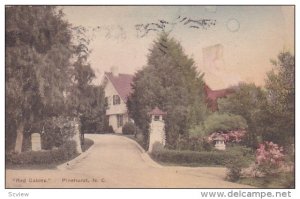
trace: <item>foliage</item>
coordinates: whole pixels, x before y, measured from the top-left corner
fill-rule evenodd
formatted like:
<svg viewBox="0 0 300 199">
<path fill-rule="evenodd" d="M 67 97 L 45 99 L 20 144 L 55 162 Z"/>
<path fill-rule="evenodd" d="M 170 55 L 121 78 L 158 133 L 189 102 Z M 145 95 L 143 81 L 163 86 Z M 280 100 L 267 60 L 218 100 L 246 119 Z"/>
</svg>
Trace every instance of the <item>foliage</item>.
<svg viewBox="0 0 300 199">
<path fill-rule="evenodd" d="M 209 143 L 207 139 L 198 136 L 196 137 L 180 137 L 177 142 L 176 147 L 177 150 L 183 150 L 200 151 L 210 151 L 214 148 L 213 147 L 212 143 Z"/>
<path fill-rule="evenodd" d="M 270 73 L 269 71 L 266 81 L 266 86 L 268 97 L 268 107 L 267 113 L 269 117 L 267 117 L 266 125 L 267 127 L 263 136 L 265 141 L 272 141 L 286 147 L 294 143 L 295 133 L 295 57 L 291 53 L 287 52 L 283 52 L 278 55 L 277 60 L 272 60 L 275 67 Z"/>
<path fill-rule="evenodd" d="M 222 165 L 222 166 L 226 165 L 228 161 L 237 159 L 241 159 L 242 157 L 241 153 L 236 152 L 232 153 L 224 151 L 203 151 L 199 152 L 186 150 L 186 151 L 171 150 L 165 149 L 163 150 L 156 150 L 151 153 L 151 157 L 155 160 L 160 162 L 177 164 L 182 165 L 188 164 L 212 166 Z"/>
<path fill-rule="evenodd" d="M 236 146 L 232 147 L 227 147 L 227 149 L 226 149 L 228 153 L 234 154 L 238 153 L 240 158 L 232 159 L 226 162 L 227 174 L 226 176 L 227 180 L 234 182 L 238 181 L 241 178 L 243 169 L 248 167 L 254 160 L 254 156 L 252 151 L 251 149 L 244 146 Z"/>
<path fill-rule="evenodd" d="M 127 122 L 122 128 L 122 133 L 126 135 L 131 135 L 135 134 L 136 128 L 135 124 L 131 122 Z"/>
<path fill-rule="evenodd" d="M 160 151 L 164 149 L 164 146 L 159 142 L 155 142 L 152 147 L 152 152 L 155 151 Z"/>
<path fill-rule="evenodd" d="M 226 98 L 218 100 L 219 111 L 222 113 L 226 113 L 238 115 L 242 116 L 246 120 L 248 128 L 247 129 L 247 135 L 246 139 L 247 145 L 253 147 L 251 148 L 256 148 L 260 138 L 265 130 L 266 126 L 265 122 L 268 116 L 266 115 L 264 111 L 267 105 L 267 100 L 265 91 L 253 84 L 240 83 L 237 87 L 235 93 L 231 94 Z"/>
<path fill-rule="evenodd" d="M 76 156 L 77 156 L 76 143 L 73 141 L 69 141 L 65 143 L 60 147 L 56 149 L 51 150 L 35 151 L 31 151 L 25 152 L 18 154 L 14 153 L 6 154 L 6 163 L 9 165 L 35 165 L 46 164 L 59 163 L 65 161 L 70 160 Z"/>
<path fill-rule="evenodd" d="M 271 141 L 279 144 L 285 147 L 288 147 L 294 143 L 295 131 L 295 63 L 294 56 L 288 52 L 283 52 L 278 55 L 277 60 L 272 61 L 275 67 L 267 76 L 265 90 L 252 84 L 247 84 L 243 83 L 238 86 L 236 92 L 225 99 L 220 99 L 218 102 L 220 111 L 240 115 L 246 119 L 248 126 L 248 145 L 254 148 L 262 141 Z"/>
<path fill-rule="evenodd" d="M 5 16 L 6 16 L 5 38 L 6 42 L 5 48 L 6 52 L 5 62 L 6 64 L 6 108 L 7 126 L 16 125 L 16 129 L 7 129 L 6 138 L 8 145 L 12 145 L 18 135 L 20 140 L 15 146 L 15 150 L 19 152 L 22 147 L 22 140 L 24 131 L 30 129 L 30 124 L 43 116 L 56 114 L 64 112 L 63 103 L 64 99 L 62 91 L 69 85 L 68 76 L 71 54 L 71 35 L 68 29 L 70 25 L 62 19 L 62 13 L 57 11 L 53 6 L 11 6 L 6 8 Z M 16 130 L 19 133 L 11 133 Z"/>
<path fill-rule="evenodd" d="M 203 124 L 199 124 L 199 125 L 192 126 L 188 131 L 189 132 L 189 136 L 192 137 L 199 137 L 203 138 L 203 137 L 207 136 L 206 131 L 205 132 L 204 126 Z"/>
<path fill-rule="evenodd" d="M 135 141 L 139 143 L 143 148 L 143 149 L 147 151 L 148 149 L 148 143 L 146 137 L 145 139 L 145 134 L 142 132 L 140 128 L 136 127 L 136 134 L 134 136 Z"/>
<path fill-rule="evenodd" d="M 86 138 L 84 140 L 84 144 L 82 146 L 82 151 L 84 152 L 88 150 L 94 143 L 94 141 L 90 139 Z"/>
<path fill-rule="evenodd" d="M 55 117 L 49 118 L 45 120 L 42 122 L 43 130 L 41 134 L 42 148 L 48 150 L 53 148 L 54 147 L 58 147 L 62 145 L 75 135 L 75 123 L 78 123 L 78 119 L 74 122 L 73 119 L 61 116 L 58 117 Z"/>
<path fill-rule="evenodd" d="M 248 166 L 247 162 L 242 156 L 241 159 L 233 159 L 227 162 L 226 164 L 227 172 L 226 179 L 232 182 L 235 182 L 240 179 L 241 175 L 242 169 Z"/>
<path fill-rule="evenodd" d="M 279 168 L 283 165 L 284 155 L 282 152 L 283 152 L 283 148 L 278 146 L 279 145 L 272 143 L 274 142 L 265 142 L 264 144 L 260 144 L 259 147 L 256 152 L 256 162 L 258 170 L 262 172 L 263 174 L 268 176 L 277 173 Z"/>
<path fill-rule="evenodd" d="M 246 131 L 244 130 L 230 130 L 232 131 L 222 132 L 216 132 L 211 134 L 207 137 L 205 138 L 209 141 L 207 142 L 213 142 L 214 138 L 218 136 L 222 136 L 224 139 L 225 143 L 241 143 L 244 139 L 246 135 Z"/>
<path fill-rule="evenodd" d="M 112 126 L 110 125 L 106 125 L 104 129 L 104 133 L 112 134 L 115 133 Z"/>
<path fill-rule="evenodd" d="M 198 125 L 191 129 L 190 130 L 189 132 L 191 136 L 198 136 L 202 137 L 212 134 L 210 133 L 220 132 L 224 132 L 232 130 L 245 129 L 247 128 L 247 124 L 245 119 L 242 117 L 238 115 L 229 114 L 225 113 L 217 113 L 217 112 L 210 115 L 204 120 L 203 124 Z"/>
<path fill-rule="evenodd" d="M 105 131 L 105 128 L 108 122 L 105 118 L 106 107 L 105 102 L 105 98 L 104 89 L 100 86 L 98 86 L 88 85 L 84 91 L 83 95 L 86 96 L 86 100 L 82 102 L 81 106 L 81 110 L 82 110 L 80 118 L 81 122 L 81 131 L 85 133 L 101 133 Z"/>
<path fill-rule="evenodd" d="M 247 128 L 247 124 L 244 118 L 238 115 L 234 115 L 225 113 L 221 114 L 217 113 L 214 113 L 207 117 L 207 118 L 204 122 L 204 127 L 206 134 L 209 134 L 214 132 L 225 131 L 240 129 L 245 129 Z"/>
<path fill-rule="evenodd" d="M 127 104 L 130 116 L 144 133 L 146 139 L 148 139 L 150 117 L 146 114 L 157 106 L 162 110 L 168 112 L 165 118 L 166 126 L 166 138 L 168 147 L 175 147 L 179 135 L 186 136 L 191 125 L 199 124 L 204 118 L 206 114 L 206 106 L 204 102 L 203 87 L 203 74 L 198 73 L 193 59 L 186 56 L 179 42 L 169 38 L 167 34 L 163 32 L 154 43 L 148 56 L 148 63 L 143 69 L 137 72 L 133 80 L 133 92 L 129 98 Z"/>
<path fill-rule="evenodd" d="M 280 188 L 291 189 L 295 188 L 295 174 L 292 172 L 283 172 L 281 173 L 277 173 L 279 174 L 275 176 L 261 177 L 253 177 L 241 178 L 241 179 L 236 182 L 242 184 L 246 184 L 259 188 Z"/>
<path fill-rule="evenodd" d="M 5 27 L 6 55 L 5 59 L 6 69 L 6 137 L 6 148 L 12 150 L 13 145 L 16 152 L 21 152 L 23 142 L 24 132 L 30 131 L 33 125 L 48 117 L 60 115 L 68 115 L 77 116 L 81 113 L 79 99 L 83 99 L 84 90 L 95 75 L 87 61 L 89 51 L 87 47 L 88 41 L 85 39 L 84 30 L 77 27 L 73 27 L 68 22 L 64 20 L 62 11 L 53 6 L 9 6 L 5 8 L 5 16 L 6 20 Z"/>
</svg>

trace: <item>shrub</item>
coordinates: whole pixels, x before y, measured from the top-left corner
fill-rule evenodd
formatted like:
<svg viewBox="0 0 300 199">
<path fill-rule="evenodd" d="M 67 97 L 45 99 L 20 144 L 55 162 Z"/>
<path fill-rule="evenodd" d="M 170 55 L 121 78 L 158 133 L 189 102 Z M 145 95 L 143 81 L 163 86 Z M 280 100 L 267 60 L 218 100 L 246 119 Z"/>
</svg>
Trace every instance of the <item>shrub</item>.
<svg viewBox="0 0 300 199">
<path fill-rule="evenodd" d="M 160 151 L 164 149 L 164 147 L 161 143 L 157 142 L 155 142 L 152 147 L 152 152 L 155 151 Z"/>
<path fill-rule="evenodd" d="M 54 147 L 59 147 L 64 143 L 68 142 L 68 140 L 74 136 L 76 132 L 75 125 L 75 123 L 79 123 L 79 120 L 74 121 L 73 119 L 66 117 L 61 116 L 57 117 L 52 117 L 47 119 L 43 121 L 43 127 L 41 135 L 42 147 L 44 149 L 49 150 L 53 148 Z"/>
<path fill-rule="evenodd" d="M 212 144 L 207 142 L 207 140 L 201 137 L 183 137 L 178 140 L 177 143 L 176 149 L 179 150 L 183 150 L 200 151 L 211 151 L 213 147 L 213 145 Z"/>
<path fill-rule="evenodd" d="M 84 144 L 82 146 L 82 151 L 84 152 L 90 148 L 94 143 L 94 141 L 90 139 L 86 138 L 84 138 Z"/>
<path fill-rule="evenodd" d="M 122 128 L 122 133 L 125 135 L 131 135 L 135 134 L 136 127 L 134 123 L 130 122 L 127 122 Z"/>
<path fill-rule="evenodd" d="M 204 130 L 204 125 L 197 125 L 193 126 L 193 127 L 189 129 L 189 136 L 194 137 L 205 137 L 206 135 L 205 128 Z"/>
<path fill-rule="evenodd" d="M 208 135 L 212 133 L 222 131 L 220 132 L 227 131 L 241 129 L 246 129 L 247 127 L 247 123 L 246 121 L 242 116 L 224 113 L 214 113 L 209 116 L 205 120 L 202 125 L 199 125 L 195 127 L 189 132 L 193 135 L 201 135 L 203 136 Z"/>
<path fill-rule="evenodd" d="M 136 132 L 134 136 L 134 138 L 144 149 L 145 150 L 147 151 L 148 149 L 147 139 L 145 139 L 145 137 L 141 129 L 137 127 L 136 128 Z"/>
<path fill-rule="evenodd" d="M 248 167 L 250 164 L 254 162 L 255 158 L 254 154 L 251 148 L 245 147 L 246 146 L 233 145 L 235 146 L 231 146 L 227 147 L 226 151 L 234 156 L 240 157 L 238 158 L 232 159 L 227 161 L 226 165 L 225 165 L 227 169 L 227 177 L 226 175 L 227 180 L 234 182 L 235 182 L 240 179 L 240 178 L 242 175 L 242 171 L 243 169 Z"/>
<path fill-rule="evenodd" d="M 112 126 L 110 124 L 105 130 L 106 133 L 113 134 L 115 133 Z"/>
<path fill-rule="evenodd" d="M 284 164 L 283 160 L 284 160 L 283 148 L 272 142 L 265 142 L 264 144 L 260 144 L 258 149 L 256 151 L 256 163 L 259 171 L 266 175 L 272 175 L 277 173 L 279 168 Z"/>
<path fill-rule="evenodd" d="M 231 131 L 223 132 L 215 132 L 213 133 L 209 136 L 207 138 L 209 142 L 212 142 L 214 137 L 218 136 L 222 136 L 225 140 L 226 143 L 240 143 L 244 139 L 246 135 L 246 131 L 244 130 L 229 130 Z"/>
<path fill-rule="evenodd" d="M 198 164 L 214 166 L 216 165 L 220 165 L 224 166 L 230 160 L 236 159 L 240 159 L 242 155 L 240 155 L 229 153 L 225 151 L 208 151 L 210 152 L 204 151 L 200 152 L 192 151 L 183 151 L 169 150 L 163 149 L 165 150 L 156 150 L 151 153 L 151 157 L 156 160 L 162 162 L 168 163 L 183 164 Z"/>
<path fill-rule="evenodd" d="M 249 163 L 248 159 L 242 156 L 239 157 L 239 158 L 228 160 L 225 166 L 226 166 L 227 170 L 227 174 L 226 176 L 227 180 L 232 181 L 230 182 L 235 182 L 240 179 L 241 175 L 242 169 L 247 167 L 249 164 Z"/>
<path fill-rule="evenodd" d="M 64 144 L 60 147 L 56 149 L 51 150 L 35 151 L 29 151 L 18 154 L 14 153 L 8 154 L 6 154 L 6 162 L 7 164 L 18 165 L 42 165 L 56 163 L 69 160 L 73 158 L 77 155 L 76 145 L 75 141 L 69 141 Z"/>
</svg>

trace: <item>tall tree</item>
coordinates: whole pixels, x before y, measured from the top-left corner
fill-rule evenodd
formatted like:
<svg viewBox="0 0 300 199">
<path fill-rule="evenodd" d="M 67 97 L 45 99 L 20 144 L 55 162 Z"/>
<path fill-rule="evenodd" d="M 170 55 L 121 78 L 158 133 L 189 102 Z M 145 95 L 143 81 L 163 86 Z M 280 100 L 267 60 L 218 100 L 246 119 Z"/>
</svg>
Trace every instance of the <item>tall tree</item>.
<svg viewBox="0 0 300 199">
<path fill-rule="evenodd" d="M 146 133 L 146 138 L 148 138 L 149 119 L 147 112 L 157 106 L 168 114 L 165 118 L 166 123 L 167 143 L 170 147 L 174 147 L 179 136 L 188 136 L 188 130 L 190 126 L 199 123 L 204 119 L 206 112 L 206 106 L 204 102 L 203 84 L 203 74 L 197 72 L 193 59 L 190 58 L 185 54 L 183 49 L 179 42 L 172 38 L 169 38 L 168 34 L 162 33 L 154 43 L 149 53 L 147 66 L 137 72 L 133 80 L 133 93 L 129 98 L 127 104 L 130 116 L 134 119 L 135 123 Z"/>
<path fill-rule="evenodd" d="M 99 86 L 90 85 L 86 87 L 86 92 L 85 90 L 84 96 L 86 96 L 85 106 L 81 109 L 81 116 L 80 116 L 82 127 L 81 126 L 82 132 L 91 133 L 99 133 L 104 132 L 105 124 L 105 117 L 106 108 L 104 91 L 103 87 Z"/>
<path fill-rule="evenodd" d="M 294 143 L 295 134 L 295 71 L 295 59 L 293 55 L 289 52 L 283 52 L 278 55 L 277 60 L 273 60 L 274 68 L 268 75 L 266 81 L 266 87 L 268 95 L 268 114 L 270 115 L 269 119 L 268 128 L 264 136 L 265 140 L 270 140 L 282 145 L 287 146 Z"/>
<path fill-rule="evenodd" d="M 87 61 L 88 54 L 87 45 L 83 37 L 78 40 L 76 31 L 81 31 L 80 27 L 73 27 L 68 22 L 64 20 L 62 11 L 52 6 L 8 6 L 5 13 L 6 17 L 6 55 L 5 59 L 6 63 L 6 140 L 7 146 L 14 145 L 14 150 L 18 153 L 22 151 L 22 147 L 24 132 L 29 130 L 34 122 L 50 116 L 73 113 L 78 116 L 79 105 L 83 95 L 84 89 L 95 75 Z M 74 97 L 77 100 L 74 106 L 70 105 L 66 99 Z M 12 128 L 16 125 L 16 129 Z"/>
<path fill-rule="evenodd" d="M 267 100 L 265 91 L 261 87 L 257 87 L 254 83 L 248 84 L 244 83 L 240 83 L 236 88 L 235 93 L 231 94 L 227 98 L 219 99 L 218 101 L 219 111 L 223 113 L 230 113 L 242 116 L 247 122 L 248 127 L 247 132 L 247 142 L 250 147 L 256 148 L 258 143 L 266 129 L 266 123 L 265 125 L 267 114 L 266 116 L 265 111 L 267 104 Z"/>
<path fill-rule="evenodd" d="M 268 73 L 264 90 L 252 84 L 240 84 L 235 94 L 233 94 L 227 98 L 218 101 L 221 112 L 227 112 L 237 114 L 242 116 L 247 120 L 248 126 L 249 144 L 256 148 L 257 141 L 272 141 L 283 146 L 288 146 L 294 143 L 295 131 L 295 73 L 294 56 L 287 52 L 279 53 L 277 60 L 271 62 L 276 66 L 272 71 Z"/>
</svg>

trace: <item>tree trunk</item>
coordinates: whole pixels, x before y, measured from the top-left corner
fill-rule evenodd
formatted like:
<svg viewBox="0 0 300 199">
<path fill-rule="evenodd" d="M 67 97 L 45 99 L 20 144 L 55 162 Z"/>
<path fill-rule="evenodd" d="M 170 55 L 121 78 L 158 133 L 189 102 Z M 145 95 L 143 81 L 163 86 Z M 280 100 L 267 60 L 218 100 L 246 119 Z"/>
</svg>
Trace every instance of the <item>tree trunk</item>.
<svg viewBox="0 0 300 199">
<path fill-rule="evenodd" d="M 18 127 L 17 129 L 17 133 L 15 145 L 15 152 L 17 153 L 21 153 L 22 151 L 23 142 L 24 130 L 24 124 L 25 123 L 21 122 Z"/>
</svg>

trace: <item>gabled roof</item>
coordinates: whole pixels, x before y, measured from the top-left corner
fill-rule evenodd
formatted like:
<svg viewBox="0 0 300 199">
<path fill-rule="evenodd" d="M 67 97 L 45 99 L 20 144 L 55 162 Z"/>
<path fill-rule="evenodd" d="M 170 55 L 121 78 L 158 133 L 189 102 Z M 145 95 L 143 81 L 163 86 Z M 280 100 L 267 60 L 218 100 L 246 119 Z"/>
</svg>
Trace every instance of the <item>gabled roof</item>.
<svg viewBox="0 0 300 199">
<path fill-rule="evenodd" d="M 164 112 L 157 107 L 156 107 L 151 111 L 147 113 L 150 115 L 165 115 L 168 113 Z"/>
<path fill-rule="evenodd" d="M 105 76 L 109 79 L 118 93 L 122 100 L 126 103 L 127 101 L 128 96 L 132 93 L 132 88 L 131 84 L 133 79 L 133 75 L 127 74 L 122 74 L 114 75 L 110 72 L 105 72 Z"/>
<path fill-rule="evenodd" d="M 229 94 L 234 93 L 234 90 L 230 88 L 217 90 L 212 90 L 209 86 L 205 84 L 204 87 L 205 92 L 206 96 L 206 100 L 208 104 L 208 107 L 213 111 L 214 111 L 218 110 L 218 106 L 217 101 L 219 98 L 223 98 L 228 96 Z"/>
</svg>

